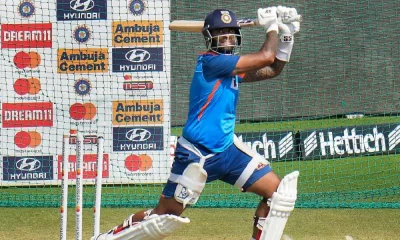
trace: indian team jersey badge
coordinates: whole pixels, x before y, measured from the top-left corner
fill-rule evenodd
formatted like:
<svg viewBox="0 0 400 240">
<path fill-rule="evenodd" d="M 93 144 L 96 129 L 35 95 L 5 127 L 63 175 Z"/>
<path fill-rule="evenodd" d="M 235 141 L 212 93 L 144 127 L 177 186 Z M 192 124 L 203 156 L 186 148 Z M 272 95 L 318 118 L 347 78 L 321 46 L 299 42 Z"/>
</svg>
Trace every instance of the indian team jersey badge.
<svg viewBox="0 0 400 240">
<path fill-rule="evenodd" d="M 138 16 L 142 15 L 146 9 L 148 3 L 142 0 L 132 0 L 129 4 L 129 10 L 133 15 Z"/>
<path fill-rule="evenodd" d="M 22 17 L 26 18 L 30 18 L 35 12 L 35 7 L 33 1 L 29 0 L 22 0 L 18 7 L 18 11 Z"/>
<path fill-rule="evenodd" d="M 84 96 L 89 94 L 91 90 L 91 82 L 87 79 L 82 78 L 80 79 L 79 79 L 75 82 L 74 87 L 76 93 L 81 96 Z"/>
<path fill-rule="evenodd" d="M 231 23 L 232 19 L 232 17 L 230 15 L 229 11 L 221 11 L 221 21 L 225 23 Z"/>
<path fill-rule="evenodd" d="M 73 36 L 76 41 L 81 44 L 81 43 L 85 43 L 89 41 L 91 38 L 91 30 L 85 25 L 78 25 L 73 32 Z"/>
</svg>

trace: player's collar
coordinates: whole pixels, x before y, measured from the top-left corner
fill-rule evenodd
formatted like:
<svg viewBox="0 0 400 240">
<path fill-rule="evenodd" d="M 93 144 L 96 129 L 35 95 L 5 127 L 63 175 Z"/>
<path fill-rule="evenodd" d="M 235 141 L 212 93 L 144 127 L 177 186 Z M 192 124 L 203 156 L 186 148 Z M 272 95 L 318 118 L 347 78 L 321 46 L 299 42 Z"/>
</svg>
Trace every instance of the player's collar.
<svg viewBox="0 0 400 240">
<path fill-rule="evenodd" d="M 209 51 L 205 52 L 200 52 L 199 55 L 211 55 L 215 56 L 219 55 L 219 54 L 212 51 Z"/>
</svg>

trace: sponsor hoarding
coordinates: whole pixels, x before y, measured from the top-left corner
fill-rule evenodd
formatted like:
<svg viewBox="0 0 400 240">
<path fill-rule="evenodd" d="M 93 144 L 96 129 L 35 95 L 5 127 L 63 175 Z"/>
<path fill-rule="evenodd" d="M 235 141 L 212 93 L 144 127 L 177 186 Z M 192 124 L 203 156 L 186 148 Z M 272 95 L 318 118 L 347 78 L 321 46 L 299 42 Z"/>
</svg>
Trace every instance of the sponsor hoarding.
<svg viewBox="0 0 400 240">
<path fill-rule="evenodd" d="M 159 47 L 160 48 L 112 48 L 112 72 L 149 72 L 162 71 L 164 70 L 163 63 L 164 56 L 163 53 L 163 48 Z"/>
<path fill-rule="evenodd" d="M 74 74 L 83 73 L 103 73 L 108 72 L 108 48 L 88 48 L 86 49 L 58 49 L 58 54 L 57 58 L 58 68 L 57 72 L 61 74 L 74 73 Z"/>
<path fill-rule="evenodd" d="M 264 157 L 266 159 L 270 161 L 276 161 L 293 160 L 298 159 L 298 151 L 296 143 L 296 135 L 292 132 L 245 132 L 243 133 L 236 133 L 237 137 L 253 150 L 254 150 Z"/>
<path fill-rule="evenodd" d="M 18 24 L 1 24 L 1 48 L 52 48 L 52 23 L 30 23 L 28 24 L 22 23 Z"/>
<path fill-rule="evenodd" d="M 97 154 L 84 154 L 83 157 L 83 174 L 82 172 L 83 179 L 94 179 L 96 178 L 97 166 Z M 75 179 L 76 177 L 76 171 L 77 167 L 76 162 L 76 155 L 70 155 L 68 159 L 68 165 L 69 163 L 68 170 L 68 179 Z M 109 155 L 107 154 L 103 154 L 103 168 L 102 177 L 104 178 L 108 178 L 110 174 L 109 169 Z M 61 179 L 62 175 L 63 164 L 62 161 L 62 157 L 60 154 L 58 157 L 58 162 L 57 173 L 58 179 Z"/>
<path fill-rule="evenodd" d="M 352 157 L 368 155 L 376 155 L 396 153 L 400 151 L 400 124 L 383 124 L 381 125 L 355 126 L 326 129 L 319 129 L 300 132 L 300 140 L 302 155 L 302 159 L 307 160 L 324 159 L 333 158 Z"/>
<path fill-rule="evenodd" d="M 49 127 L 53 126 L 53 103 L 49 102 L 33 102 L 31 103 L 2 103 L 2 128 L 28 127 Z"/>
<path fill-rule="evenodd" d="M 163 127 L 144 127 L 125 127 L 113 128 L 113 151 L 146 151 L 163 150 L 164 142 Z"/>
<path fill-rule="evenodd" d="M 144 21 L 114 21 L 112 25 L 112 38 L 114 47 L 133 47 L 151 45 L 163 45 L 163 38 L 164 34 L 163 29 L 163 21 Z"/>
<path fill-rule="evenodd" d="M 19 181 L 42 180 L 53 180 L 53 156 L 24 156 L 20 157 L 14 156 L 3 156 L 3 165 L 2 169 L 3 175 L 3 180 L 8 181 Z"/>
<path fill-rule="evenodd" d="M 107 19 L 107 0 L 57 0 L 57 21 L 61 21 L 84 20 L 103 20 Z"/>
<path fill-rule="evenodd" d="M 164 113 L 163 106 L 163 99 L 155 99 L 153 100 L 120 100 L 112 102 L 113 125 L 117 125 L 121 126 L 126 125 L 148 125 L 163 124 L 163 117 Z"/>
</svg>

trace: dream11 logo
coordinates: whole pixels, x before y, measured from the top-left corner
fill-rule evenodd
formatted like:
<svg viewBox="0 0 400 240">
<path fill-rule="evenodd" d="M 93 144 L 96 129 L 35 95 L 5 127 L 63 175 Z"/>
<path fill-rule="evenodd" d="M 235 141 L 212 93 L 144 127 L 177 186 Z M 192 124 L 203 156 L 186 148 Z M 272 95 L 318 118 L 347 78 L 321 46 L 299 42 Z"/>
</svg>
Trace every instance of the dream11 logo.
<svg viewBox="0 0 400 240">
<path fill-rule="evenodd" d="M 21 103 L 2 103 L 2 124 L 3 128 L 29 127 L 53 127 L 53 102 L 23 102 Z"/>
<path fill-rule="evenodd" d="M 31 24 L 2 24 L 1 35 L 1 48 L 52 48 L 52 23 L 33 23 Z"/>
<path fill-rule="evenodd" d="M 83 154 L 83 170 L 82 174 L 84 179 L 94 179 L 96 178 L 97 170 L 97 154 Z M 68 158 L 68 179 L 75 179 L 76 177 L 77 172 L 76 155 L 69 155 Z M 103 166 L 102 177 L 104 178 L 108 178 L 109 176 L 109 154 L 103 154 Z M 58 179 L 61 179 L 62 175 L 63 165 L 63 157 L 62 155 L 58 155 Z"/>
</svg>

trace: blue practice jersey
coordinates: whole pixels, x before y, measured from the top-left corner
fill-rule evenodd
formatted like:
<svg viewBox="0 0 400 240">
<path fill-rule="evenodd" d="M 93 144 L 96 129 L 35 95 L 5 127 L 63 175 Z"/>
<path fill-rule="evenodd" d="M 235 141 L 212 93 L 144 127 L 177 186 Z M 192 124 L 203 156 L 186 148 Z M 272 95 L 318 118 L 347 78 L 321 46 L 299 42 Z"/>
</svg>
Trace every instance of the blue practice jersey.
<svg viewBox="0 0 400 240">
<path fill-rule="evenodd" d="M 199 144 L 214 152 L 222 152 L 230 146 L 233 142 L 236 114 L 236 110 L 239 94 L 239 84 L 242 80 L 243 76 L 233 76 L 231 75 L 240 56 L 232 55 L 219 55 L 209 52 L 199 55 L 196 68 L 194 74 L 191 84 L 190 91 L 188 119 L 183 130 L 183 137 L 195 144 Z"/>
</svg>

